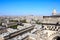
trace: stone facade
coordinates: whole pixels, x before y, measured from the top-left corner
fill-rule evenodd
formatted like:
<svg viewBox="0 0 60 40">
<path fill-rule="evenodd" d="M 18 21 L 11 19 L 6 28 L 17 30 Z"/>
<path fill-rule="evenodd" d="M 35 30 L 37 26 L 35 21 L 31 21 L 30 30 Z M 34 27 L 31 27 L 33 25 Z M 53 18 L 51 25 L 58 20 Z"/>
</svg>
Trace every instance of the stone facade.
<svg viewBox="0 0 60 40">
<path fill-rule="evenodd" d="M 41 22 L 46 23 L 55 23 L 60 22 L 60 17 L 56 16 L 43 16 L 43 21 Z"/>
</svg>

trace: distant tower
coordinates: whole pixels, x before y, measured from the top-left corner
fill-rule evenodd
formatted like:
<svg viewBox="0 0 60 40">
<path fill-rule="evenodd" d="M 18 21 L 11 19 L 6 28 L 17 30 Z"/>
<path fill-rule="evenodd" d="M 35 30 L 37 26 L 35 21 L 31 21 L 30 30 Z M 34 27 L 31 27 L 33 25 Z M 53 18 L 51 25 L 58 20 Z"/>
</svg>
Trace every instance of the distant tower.
<svg viewBox="0 0 60 40">
<path fill-rule="evenodd" d="M 56 9 L 54 9 L 52 13 L 52 15 L 56 15 Z"/>
</svg>

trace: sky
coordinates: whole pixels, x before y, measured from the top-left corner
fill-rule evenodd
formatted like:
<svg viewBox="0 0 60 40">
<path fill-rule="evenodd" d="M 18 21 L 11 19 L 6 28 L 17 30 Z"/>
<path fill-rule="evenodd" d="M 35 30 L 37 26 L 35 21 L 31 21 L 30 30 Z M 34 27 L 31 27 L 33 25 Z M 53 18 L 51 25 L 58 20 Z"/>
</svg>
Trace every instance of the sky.
<svg viewBox="0 0 60 40">
<path fill-rule="evenodd" d="M 3 15 L 1 16 L 5 15 L 12 16 L 10 15 L 14 16 L 27 15 L 36 15 L 43 16 L 52 15 L 53 8 L 54 9 L 58 10 L 57 11 L 58 14 L 60 11 L 60 0 L 0 0 L 0 15 Z"/>
</svg>

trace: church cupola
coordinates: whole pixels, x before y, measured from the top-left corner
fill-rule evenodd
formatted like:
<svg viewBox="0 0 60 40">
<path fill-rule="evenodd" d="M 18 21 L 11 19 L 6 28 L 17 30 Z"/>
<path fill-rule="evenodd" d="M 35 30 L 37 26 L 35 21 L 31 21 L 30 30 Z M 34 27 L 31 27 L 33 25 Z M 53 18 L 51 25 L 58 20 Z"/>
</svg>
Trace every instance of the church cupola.
<svg viewBox="0 0 60 40">
<path fill-rule="evenodd" d="M 56 9 L 54 9 L 52 13 L 52 15 L 56 15 Z"/>
</svg>

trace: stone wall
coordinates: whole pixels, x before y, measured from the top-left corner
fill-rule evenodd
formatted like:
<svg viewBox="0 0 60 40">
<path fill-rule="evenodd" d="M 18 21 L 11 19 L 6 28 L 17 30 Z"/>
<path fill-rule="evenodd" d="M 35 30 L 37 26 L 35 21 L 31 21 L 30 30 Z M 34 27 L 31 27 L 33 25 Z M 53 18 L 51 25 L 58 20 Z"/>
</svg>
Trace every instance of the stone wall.
<svg viewBox="0 0 60 40">
<path fill-rule="evenodd" d="M 60 17 L 44 17 L 42 22 L 45 23 L 55 23 L 60 22 Z"/>
</svg>

